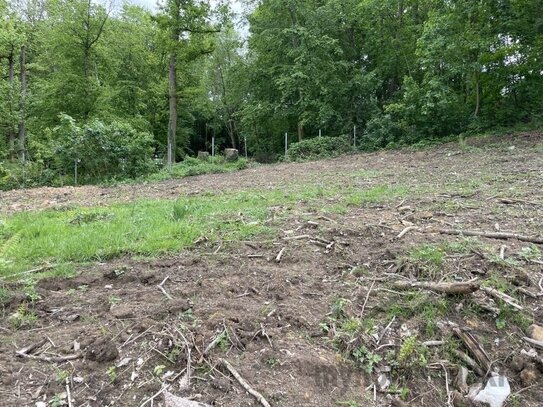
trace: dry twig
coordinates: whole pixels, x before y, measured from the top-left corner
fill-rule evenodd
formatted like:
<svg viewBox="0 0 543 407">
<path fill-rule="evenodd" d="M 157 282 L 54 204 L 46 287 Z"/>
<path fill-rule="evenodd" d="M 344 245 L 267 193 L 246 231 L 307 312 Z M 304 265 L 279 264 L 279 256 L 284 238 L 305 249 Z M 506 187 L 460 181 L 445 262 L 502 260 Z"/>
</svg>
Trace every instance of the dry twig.
<svg viewBox="0 0 543 407">
<path fill-rule="evenodd" d="M 158 285 L 157 286 L 162 293 L 170 300 L 174 300 L 173 299 L 166 291 L 163 286 L 165 283 L 169 278 L 169 276 L 166 276 L 162 282 Z"/>
<path fill-rule="evenodd" d="M 276 257 L 275 261 L 278 263 L 280 263 L 284 254 L 284 253 L 286 249 L 286 247 L 283 247 L 280 251 Z"/>
<path fill-rule="evenodd" d="M 509 239 L 516 239 L 520 241 L 530 242 L 537 244 L 543 244 L 543 237 L 529 236 L 514 233 L 496 232 L 490 232 L 467 230 L 438 229 L 437 232 L 443 234 L 455 235 L 464 236 L 469 236 L 484 237 L 488 238 L 504 240 Z"/>
<path fill-rule="evenodd" d="M 404 236 L 411 231 L 416 230 L 418 230 L 418 227 L 414 226 L 409 226 L 405 228 L 397 235 L 397 239 L 400 239 Z"/>
<path fill-rule="evenodd" d="M 243 388 L 250 394 L 255 397 L 260 404 L 265 407 L 272 407 L 263 396 L 258 392 L 251 387 L 235 369 L 229 362 L 224 359 L 219 359 L 220 363 L 232 374 Z"/>
<path fill-rule="evenodd" d="M 506 294 L 501 292 L 494 288 L 482 286 L 481 289 L 483 291 L 487 294 L 506 303 L 516 309 L 520 311 L 524 309 L 521 305 L 517 304 L 515 299 Z"/>
</svg>

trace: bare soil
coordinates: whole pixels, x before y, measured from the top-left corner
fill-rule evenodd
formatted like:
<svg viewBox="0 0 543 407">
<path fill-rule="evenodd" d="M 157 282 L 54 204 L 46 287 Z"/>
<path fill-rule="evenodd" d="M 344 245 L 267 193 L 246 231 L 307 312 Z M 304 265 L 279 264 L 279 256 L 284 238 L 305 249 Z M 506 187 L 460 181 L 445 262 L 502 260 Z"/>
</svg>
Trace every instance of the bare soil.
<svg viewBox="0 0 543 407">
<path fill-rule="evenodd" d="M 419 341 L 445 340 L 470 353 L 447 329 L 448 321 L 470 330 L 491 357 L 493 369 L 509 378 L 512 394 L 508 406 L 540 406 L 543 396 L 541 372 L 531 382 L 521 379 L 517 357 L 522 349 L 529 350 L 519 318 L 511 317 L 498 329 L 496 318 L 488 308 L 504 306 L 480 292 L 452 297 L 422 291 L 429 305 L 447 299 L 447 308 L 436 317 L 436 331 L 429 332 L 427 317 L 407 312 L 414 304 L 411 293 L 391 289 L 390 282 L 403 278 L 438 281 L 485 280 L 500 276 L 516 288 L 539 294 L 543 267 L 537 259 L 524 258 L 518 254 L 531 244 L 515 240 L 477 239 L 485 248 L 461 253 L 446 252 L 442 266 L 432 272 L 407 256 L 413 247 L 464 243 L 465 238 L 436 233 L 441 228 L 515 232 L 530 236 L 543 236 L 543 136 L 536 132 L 500 137 L 470 140 L 468 150 L 451 144 L 427 150 L 362 154 L 316 162 L 263 166 L 229 174 L 207 175 L 138 186 L 45 188 L 0 192 L 0 212 L 6 215 L 25 210 L 41 210 L 83 205 L 105 205 L 141 198 L 173 199 L 184 194 L 216 193 L 320 185 L 353 186 L 361 190 L 381 185 L 408 187 L 408 197 L 365 204 L 322 216 L 318 202 L 299 202 L 296 206 L 270 209 L 289 215 L 273 224 L 280 232 L 274 241 L 234 242 L 220 246 L 204 242 L 185 252 L 154 259 L 122 258 L 106 263 L 81 266 L 76 278 L 41 280 L 38 285 L 39 300 L 32 305 L 39 319 L 31 326 L 15 329 L 7 320 L 27 299 L 18 293 L 3 305 L 3 318 L 0 322 L 0 398 L 4 406 L 34 406 L 39 401 L 66 403 L 66 378 L 74 406 L 139 406 L 160 390 L 163 382 L 171 385 L 170 392 L 216 406 L 254 406 L 259 405 L 218 362 L 223 357 L 274 406 L 335 406 L 352 401 L 361 406 L 401 405 L 397 398 L 401 391 L 407 406 L 447 406 L 446 377 L 451 392 L 459 361 L 452 358 L 446 346 L 429 347 L 425 364 L 395 366 L 389 355 L 400 350 L 407 337 L 416 335 Z M 370 374 L 340 352 L 337 342 L 342 318 L 360 317 L 373 327 L 352 340 L 382 358 Z M 515 296 L 529 322 L 543 323 L 542 297 L 533 298 L 516 290 Z M 80 354 L 78 359 L 54 363 L 17 356 L 15 351 L 46 340 L 32 355 L 42 356 Z M 181 391 L 178 381 L 187 365 L 187 342 L 190 349 L 193 370 L 190 391 Z M 225 328 L 228 335 L 203 358 L 204 350 Z M 380 392 L 379 371 L 391 379 L 393 385 Z M 407 311 L 392 318 L 390 308 L 395 304 Z M 333 307 L 339 298 L 348 300 L 338 314 Z M 503 246 L 506 258 L 516 263 L 496 261 Z M 396 236 L 409 225 L 417 226 L 400 239 Z M 24 288 L 14 283 L 7 287 L 21 294 Z M 470 370 L 469 382 L 484 381 Z M 172 301 L 156 287 L 167 277 L 163 286 Z M 280 263 L 274 259 L 284 246 L 285 251 Z M 164 405 L 162 395 L 153 400 L 154 405 Z M 287 239 L 308 234 L 310 239 Z"/>
</svg>

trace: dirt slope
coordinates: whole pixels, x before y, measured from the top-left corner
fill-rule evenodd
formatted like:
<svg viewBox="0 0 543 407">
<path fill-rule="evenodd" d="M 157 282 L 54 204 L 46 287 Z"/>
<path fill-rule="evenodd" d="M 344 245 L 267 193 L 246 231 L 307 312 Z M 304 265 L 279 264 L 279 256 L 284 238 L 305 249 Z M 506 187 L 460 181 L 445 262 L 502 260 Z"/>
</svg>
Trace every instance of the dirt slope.
<svg viewBox="0 0 543 407">
<path fill-rule="evenodd" d="M 161 390 L 161 383 L 171 384 L 170 392 L 217 406 L 257 406 L 255 398 L 245 392 L 219 361 L 225 359 L 274 406 L 389 406 L 400 394 L 408 406 L 447 406 L 446 370 L 450 391 L 460 362 L 454 351 L 471 352 L 451 331 L 449 322 L 469 330 L 489 355 L 493 369 L 509 378 L 512 394 L 508 406 L 540 406 L 543 396 L 540 366 L 531 382 L 521 372 L 517 355 L 531 347 L 521 339 L 530 322 L 543 323 L 540 287 L 543 268 L 540 255 L 543 247 L 516 240 L 470 239 L 437 233 L 440 228 L 515 232 L 530 236 L 543 235 L 543 158 L 541 133 L 528 133 L 508 137 L 472 140 L 466 152 L 452 144 L 426 151 L 365 154 L 309 163 L 267 166 L 230 174 L 208 175 L 141 186 L 63 188 L 0 192 L 1 214 L 77 205 L 104 205 L 141 198 L 173 199 L 183 194 L 276 188 L 287 189 L 293 185 L 351 186 L 362 190 L 381 185 L 404 186 L 409 193 L 403 198 L 369 202 L 322 215 L 318 202 L 301 202 L 294 207 L 272 208 L 288 216 L 271 224 L 281 232 L 276 240 L 231 243 L 223 246 L 202 242 L 189 251 L 151 260 L 125 258 L 81 268 L 74 279 L 41 281 L 37 287 L 40 298 L 33 306 L 39 319 L 32 326 L 15 329 L 7 319 L 27 302 L 21 293 L 4 304 L 0 332 L 0 398 L 5 406 L 34 406 L 39 401 L 63 406 L 67 380 L 74 406 L 138 406 Z M 423 281 L 464 281 L 476 278 L 508 291 L 524 309 L 520 314 L 481 292 L 451 297 L 420 290 L 398 291 L 390 283 L 404 279 Z M 16 356 L 15 352 L 34 343 L 41 347 L 28 353 L 37 357 L 74 354 L 83 356 L 57 363 Z M 185 372 L 189 348 L 193 367 L 190 391 L 180 389 L 179 379 Z M 216 347 L 203 357 L 207 345 L 224 332 Z M 444 345 L 425 347 L 419 343 L 431 340 L 445 341 Z M 468 383 L 485 381 L 470 369 Z M 383 376 L 392 384 L 379 392 Z M 398 234 L 408 226 L 416 226 L 399 239 Z M 23 293 L 25 287 L 15 284 L 7 287 Z M 167 279 L 163 286 L 172 301 L 156 286 Z M 409 350 L 409 338 L 416 338 L 416 346 Z M 280 262 L 275 259 L 282 248 L 286 248 Z M 159 395 L 153 405 L 165 405 Z M 306 234 L 310 238 L 288 239 Z"/>
</svg>

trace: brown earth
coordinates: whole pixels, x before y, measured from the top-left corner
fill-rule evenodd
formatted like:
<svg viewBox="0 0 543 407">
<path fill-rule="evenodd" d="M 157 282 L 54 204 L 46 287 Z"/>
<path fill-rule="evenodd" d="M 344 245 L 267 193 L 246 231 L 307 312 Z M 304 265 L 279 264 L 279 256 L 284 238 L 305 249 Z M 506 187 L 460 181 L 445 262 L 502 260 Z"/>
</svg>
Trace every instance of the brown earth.
<svg viewBox="0 0 543 407">
<path fill-rule="evenodd" d="M 172 393 L 219 406 L 258 406 L 219 362 L 225 358 L 273 406 L 389 406 L 400 393 L 410 406 L 447 406 L 446 379 L 451 392 L 459 361 L 452 356 L 451 347 L 471 352 L 449 332 L 448 321 L 469 329 L 490 356 L 492 368 L 509 378 L 512 393 L 507 406 L 540 406 L 543 398 L 541 365 L 529 379 L 518 355 L 531 347 L 522 340 L 526 323 L 543 323 L 541 246 L 515 240 L 469 239 L 436 233 L 441 228 L 515 232 L 530 236 L 543 236 L 543 136 L 538 133 L 470 140 L 470 147 L 462 152 L 455 143 L 424 151 L 363 154 L 310 163 L 264 166 L 230 174 L 208 175 L 145 185 L 114 187 L 47 188 L 0 192 L 0 213 L 125 202 L 138 198 L 175 199 L 178 195 L 283 188 L 304 185 L 344 185 L 364 189 L 381 185 L 407 186 L 409 194 L 405 197 L 346 207 L 343 212 L 322 214 L 318 202 L 301 202 L 295 207 L 272 208 L 286 215 L 275 227 L 282 231 L 276 240 L 232 243 L 219 248 L 213 243 L 202 243 L 187 251 L 156 259 L 121 258 L 107 263 L 82 266 L 76 278 L 42 280 L 38 285 L 39 300 L 31 304 L 39 319 L 34 324 L 14 329 L 7 318 L 28 303 L 19 284 L 5 284 L 18 293 L 4 304 L 0 332 L 0 404 L 8 406 L 34 406 L 39 401 L 65 400 L 66 378 L 74 406 L 139 406 L 168 383 Z M 424 291 L 397 291 L 389 283 L 404 278 L 438 281 L 483 280 L 494 286 L 507 283 L 508 291 L 525 309 L 519 314 L 479 291 L 472 294 L 449 297 Z M 472 246 L 465 251 L 444 250 L 444 262 L 436 269 L 407 255 L 415 247 L 443 247 L 454 244 Z M 402 360 L 406 339 L 416 335 L 418 341 L 445 340 L 447 344 L 414 351 L 426 355 L 422 363 L 414 353 Z M 370 375 L 363 370 L 369 363 L 364 359 L 358 367 L 353 358 L 341 357 L 361 345 L 380 358 Z M 53 362 L 17 356 L 16 351 L 35 343 L 42 346 L 27 353 L 36 357 L 78 354 L 74 360 Z M 179 379 L 187 366 L 188 348 L 191 355 L 192 377 L 190 390 L 180 390 Z M 354 317 L 362 319 L 365 329 L 346 339 L 345 321 Z M 204 358 L 203 352 L 215 337 L 226 330 L 227 334 Z M 390 379 L 393 385 L 380 392 L 379 371 Z M 417 226 L 400 239 L 396 236 L 409 225 Z M 467 382 L 484 381 L 471 370 Z M 498 259 L 503 245 L 508 262 Z M 284 254 L 280 263 L 274 260 L 284 246 Z M 157 286 L 168 277 L 163 286 L 171 301 Z M 159 395 L 153 405 L 165 405 Z M 287 239 L 305 234 L 311 238 Z M 500 308 L 499 319 L 491 310 Z"/>
</svg>

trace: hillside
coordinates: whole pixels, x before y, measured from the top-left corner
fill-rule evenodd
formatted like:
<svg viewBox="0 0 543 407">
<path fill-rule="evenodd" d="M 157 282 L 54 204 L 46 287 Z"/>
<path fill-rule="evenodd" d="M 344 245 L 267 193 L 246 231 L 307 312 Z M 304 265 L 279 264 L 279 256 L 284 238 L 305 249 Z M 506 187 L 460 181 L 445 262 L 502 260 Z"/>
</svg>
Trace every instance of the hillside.
<svg viewBox="0 0 543 407">
<path fill-rule="evenodd" d="M 5 405 L 67 405 L 67 388 L 74 406 L 137 406 L 164 403 L 161 393 L 152 400 L 165 383 L 172 394 L 219 406 L 258 406 L 226 367 L 230 365 L 273 406 L 442 406 L 466 402 L 455 382 L 460 366 L 468 368 L 467 383 L 486 383 L 491 371 L 507 377 L 511 390 L 506 406 L 539 406 L 543 397 L 539 346 L 526 341 L 530 324 L 543 324 L 543 135 L 535 132 L 506 136 L 470 139 L 462 148 L 454 143 L 417 151 L 393 151 L 351 155 L 324 161 L 263 166 L 226 174 L 206 175 L 148 184 L 111 187 L 45 188 L 0 192 L 0 296 L 4 313 L 0 325 L 0 396 Z M 459 231 L 483 232 L 489 237 L 458 235 Z M 187 360 L 191 371 L 190 386 L 186 386 Z M 536 358 L 524 361 L 523 350 Z"/>
</svg>

